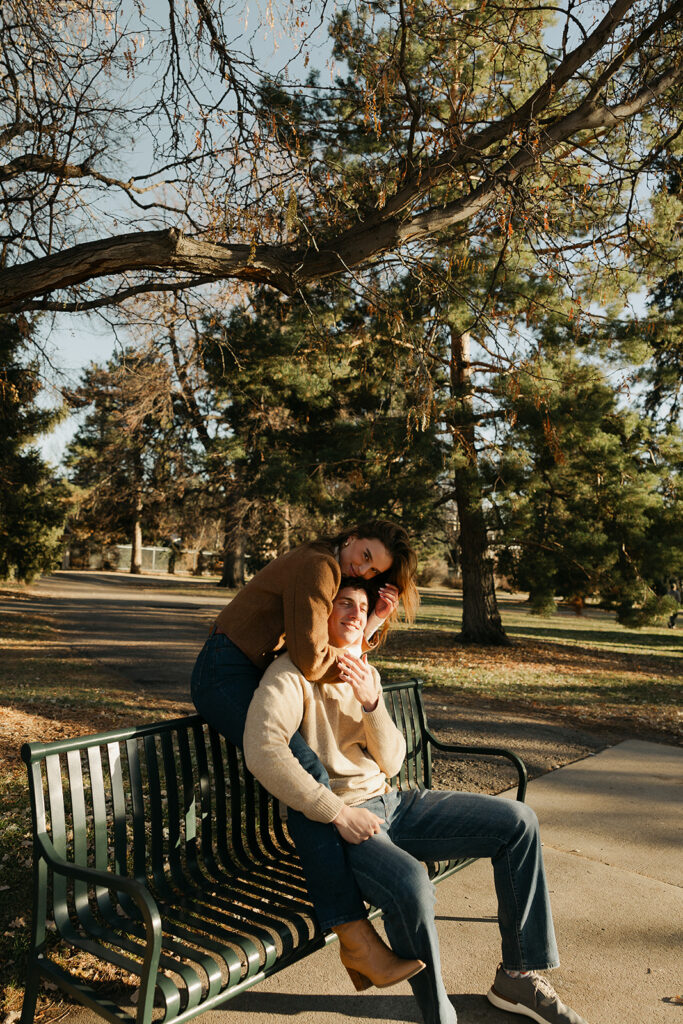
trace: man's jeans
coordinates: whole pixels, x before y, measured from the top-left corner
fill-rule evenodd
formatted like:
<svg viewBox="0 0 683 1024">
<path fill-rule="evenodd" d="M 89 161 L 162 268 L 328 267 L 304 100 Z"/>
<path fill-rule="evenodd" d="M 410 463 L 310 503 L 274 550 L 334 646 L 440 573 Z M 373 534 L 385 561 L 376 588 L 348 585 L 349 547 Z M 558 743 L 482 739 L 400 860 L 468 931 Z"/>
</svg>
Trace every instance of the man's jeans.
<svg viewBox="0 0 683 1024">
<path fill-rule="evenodd" d="M 310 820 L 300 813 L 289 809 L 288 814 L 288 827 L 301 861 L 310 895 L 321 929 L 326 930 L 336 925 L 366 917 L 367 912 L 345 853 L 347 848 L 332 825 Z M 193 670 L 191 684 L 192 699 L 198 711 L 211 726 L 241 748 L 248 706 L 263 673 L 223 634 L 214 632 L 206 641 Z M 329 778 L 322 763 L 297 732 L 289 744 L 294 755 L 306 770 L 320 783 L 329 787 Z"/>
<path fill-rule="evenodd" d="M 455 1024 L 456 1014 L 446 992 L 441 975 L 439 945 L 434 917 L 435 890 L 421 861 L 444 860 L 471 856 L 492 859 L 504 966 L 510 969 L 547 969 L 559 963 L 544 871 L 537 818 L 526 804 L 504 798 L 468 793 L 441 791 L 409 791 L 401 794 L 394 790 L 362 804 L 383 819 L 382 832 L 358 845 L 348 846 L 349 859 L 365 900 L 383 909 L 387 936 L 394 951 L 403 958 L 420 957 L 428 967 L 409 981 L 427 1024 Z M 458 956 L 457 950 L 450 950 L 449 955 Z"/>
</svg>

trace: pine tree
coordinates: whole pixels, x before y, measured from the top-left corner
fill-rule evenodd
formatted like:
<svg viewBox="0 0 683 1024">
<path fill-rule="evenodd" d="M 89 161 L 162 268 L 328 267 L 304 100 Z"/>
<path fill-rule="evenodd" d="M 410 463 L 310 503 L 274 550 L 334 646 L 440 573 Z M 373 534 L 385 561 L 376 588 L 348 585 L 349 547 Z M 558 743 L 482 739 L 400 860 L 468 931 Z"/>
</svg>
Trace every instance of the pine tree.
<svg viewBox="0 0 683 1024">
<path fill-rule="evenodd" d="M 235 532 L 249 537 L 250 568 L 255 569 L 282 549 L 340 524 L 380 515 L 398 518 L 409 528 L 422 526 L 434 497 L 432 481 L 441 467 L 435 464 L 434 430 L 409 419 L 420 403 L 406 358 L 387 335 L 373 329 L 378 325 L 364 305 L 340 290 L 319 288 L 306 295 L 306 304 L 285 304 L 271 293 L 259 292 L 249 307 L 236 309 L 226 322 L 207 325 L 201 353 L 222 428 L 222 439 L 210 458 L 230 466 L 234 499 L 231 504 Z"/>
<path fill-rule="evenodd" d="M 64 484 L 57 480 L 33 442 L 47 432 L 62 418 L 62 410 L 42 408 L 36 403 L 42 388 L 38 361 L 26 357 L 32 327 L 26 321 L 3 317 L 0 321 L 0 511 L 0 579 L 12 578 L 29 583 L 36 575 L 57 566 L 61 543 L 61 528 L 65 518 L 67 493 Z"/>
<path fill-rule="evenodd" d="M 578 359 L 572 354 L 555 353 L 536 363 L 533 373 L 525 371 L 500 383 L 511 424 L 503 461 L 489 468 L 496 477 L 495 510 L 506 551 L 501 563 L 521 589 L 529 591 L 532 608 L 543 613 L 553 609 L 556 594 L 582 606 L 587 597 L 598 597 L 606 607 L 616 609 L 619 621 L 634 622 L 634 609 L 648 605 L 663 589 L 663 571 L 666 560 L 672 569 L 681 565 L 681 530 L 671 519 L 681 481 L 673 445 L 663 452 L 654 422 L 623 406 L 599 367 Z"/>
<path fill-rule="evenodd" d="M 83 410 L 85 416 L 68 449 L 65 459 L 71 481 L 79 491 L 79 513 L 73 525 L 77 537 L 83 540 L 95 539 L 99 546 L 127 540 L 131 543 L 131 573 L 140 573 L 143 536 L 155 540 L 160 533 L 175 532 L 182 496 L 194 482 L 182 436 L 174 431 L 174 393 L 169 365 L 153 348 L 146 346 L 140 349 L 129 348 L 112 358 L 105 367 L 92 364 L 83 372 L 80 385 L 70 394 L 72 405 Z"/>
</svg>

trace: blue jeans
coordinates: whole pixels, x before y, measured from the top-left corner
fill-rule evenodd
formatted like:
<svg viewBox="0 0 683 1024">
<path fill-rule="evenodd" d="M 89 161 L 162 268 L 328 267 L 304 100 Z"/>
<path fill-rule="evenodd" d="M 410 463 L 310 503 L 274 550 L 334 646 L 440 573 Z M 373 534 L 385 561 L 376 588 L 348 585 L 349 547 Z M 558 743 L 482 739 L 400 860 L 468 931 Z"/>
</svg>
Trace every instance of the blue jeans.
<svg viewBox="0 0 683 1024">
<path fill-rule="evenodd" d="M 510 969 L 546 969 L 559 964 L 542 857 L 537 815 L 525 804 L 504 798 L 461 792 L 420 790 L 401 793 L 393 790 L 362 805 L 383 819 L 382 831 L 359 845 L 348 846 L 348 856 L 365 900 L 382 909 L 389 943 L 399 957 L 418 957 L 426 963 L 426 969 L 409 981 L 426 1024 L 456 1024 L 456 1012 L 448 997 L 441 975 L 439 944 L 434 917 L 435 890 L 421 861 L 452 859 L 472 856 L 492 859 L 504 966 Z"/>
<path fill-rule="evenodd" d="M 326 930 L 336 925 L 367 917 L 367 912 L 345 853 L 347 848 L 332 825 L 309 820 L 302 813 L 288 809 L 288 827 L 301 861 L 310 895 L 320 927 Z M 242 746 L 247 710 L 262 673 L 224 634 L 214 632 L 206 641 L 193 669 L 191 684 L 192 699 L 198 711 L 211 726 L 237 746 Z M 293 754 L 302 765 L 317 781 L 329 787 L 329 780 L 326 770 L 316 755 L 297 732 L 289 744 Z"/>
</svg>

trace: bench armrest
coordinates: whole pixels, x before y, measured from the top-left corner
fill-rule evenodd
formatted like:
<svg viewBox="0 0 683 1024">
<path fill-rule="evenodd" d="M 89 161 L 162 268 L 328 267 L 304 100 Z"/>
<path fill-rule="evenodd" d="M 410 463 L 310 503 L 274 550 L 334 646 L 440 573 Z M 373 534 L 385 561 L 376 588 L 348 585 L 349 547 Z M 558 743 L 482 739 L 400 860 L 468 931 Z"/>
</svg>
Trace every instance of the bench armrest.
<svg viewBox="0 0 683 1024">
<path fill-rule="evenodd" d="M 39 852 L 54 873 L 126 894 L 139 908 L 145 926 L 147 942 L 153 947 L 158 944 L 160 950 L 161 936 L 161 919 L 157 904 L 145 886 L 135 879 L 117 874 L 111 871 L 103 870 L 65 860 L 55 849 L 53 844 L 47 833 L 41 832 L 36 837 L 36 842 Z"/>
<path fill-rule="evenodd" d="M 526 766 L 520 757 L 508 749 L 479 745 L 462 745 L 441 742 L 427 727 L 426 732 L 427 739 L 434 748 L 445 753 L 458 753 L 485 756 L 496 756 L 504 758 L 511 762 L 517 771 L 518 781 L 516 799 L 523 802 L 526 794 L 527 778 Z"/>
</svg>

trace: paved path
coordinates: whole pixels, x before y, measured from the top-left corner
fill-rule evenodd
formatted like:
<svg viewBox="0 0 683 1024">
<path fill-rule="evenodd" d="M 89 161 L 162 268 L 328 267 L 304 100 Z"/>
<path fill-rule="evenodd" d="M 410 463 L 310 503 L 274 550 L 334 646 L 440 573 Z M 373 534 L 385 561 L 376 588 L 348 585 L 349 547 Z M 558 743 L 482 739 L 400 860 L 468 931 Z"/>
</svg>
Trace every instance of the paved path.
<svg viewBox="0 0 683 1024">
<path fill-rule="evenodd" d="M 225 592 L 203 581 L 135 576 L 114 573 L 62 571 L 39 580 L 30 587 L 30 600 L 22 603 L 22 614 L 46 618 L 59 629 L 65 643 L 71 648 L 123 674 L 132 682 L 148 688 L 161 687 L 164 696 L 187 699 L 191 669 L 212 622 L 227 600 Z M 4 603 L 0 597 L 0 615 Z"/>
<path fill-rule="evenodd" d="M 531 782 L 528 800 L 540 817 L 546 864 L 562 966 L 551 974 L 553 983 L 567 1001 L 591 1024 L 682 1024 L 683 1007 L 672 1002 L 683 990 L 681 971 L 681 924 L 683 920 L 681 783 L 683 779 L 683 749 L 638 741 L 629 741 Z M 207 1024 L 285 1024 L 375 1024 L 379 1021 L 416 1022 L 420 1019 L 407 982 L 386 992 L 355 994 L 332 946 L 263 983 L 225 1006 L 200 1018 Z M 494 1009 L 483 997 L 492 980 L 498 955 L 498 933 L 490 864 L 481 861 L 437 887 L 437 914 L 446 984 L 457 1010 L 459 1024 L 512 1024 L 527 1019 Z M 96 1024 L 98 1018 L 82 1008 L 73 1008 L 63 1024 Z"/>
</svg>

